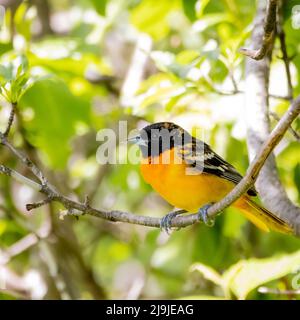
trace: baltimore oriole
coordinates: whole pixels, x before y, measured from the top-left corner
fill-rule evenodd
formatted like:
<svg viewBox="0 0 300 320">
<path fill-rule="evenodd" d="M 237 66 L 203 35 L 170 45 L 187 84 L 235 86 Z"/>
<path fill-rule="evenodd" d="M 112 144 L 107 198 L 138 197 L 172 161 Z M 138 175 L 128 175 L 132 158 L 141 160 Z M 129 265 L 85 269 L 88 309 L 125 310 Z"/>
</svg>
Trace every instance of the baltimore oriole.
<svg viewBox="0 0 300 320">
<path fill-rule="evenodd" d="M 175 207 L 183 209 L 189 212 L 199 212 L 199 219 L 208 224 L 210 223 L 207 214 L 207 210 L 209 206 L 225 197 L 242 178 L 235 168 L 223 159 L 210 148 L 210 146 L 200 140 L 193 137 L 185 130 L 177 125 L 169 122 L 161 122 L 147 126 L 138 133 L 140 134 L 128 140 L 139 145 L 141 150 L 142 158 L 140 169 L 144 180 L 148 183 L 168 202 Z M 252 200 L 251 197 L 256 196 L 257 192 L 253 187 L 232 205 L 237 208 L 253 223 L 259 228 L 265 231 L 273 230 L 284 233 L 292 233 L 292 229 L 286 222 Z M 162 227 L 168 231 L 172 219 L 177 213 L 167 214 L 162 220 Z"/>
</svg>

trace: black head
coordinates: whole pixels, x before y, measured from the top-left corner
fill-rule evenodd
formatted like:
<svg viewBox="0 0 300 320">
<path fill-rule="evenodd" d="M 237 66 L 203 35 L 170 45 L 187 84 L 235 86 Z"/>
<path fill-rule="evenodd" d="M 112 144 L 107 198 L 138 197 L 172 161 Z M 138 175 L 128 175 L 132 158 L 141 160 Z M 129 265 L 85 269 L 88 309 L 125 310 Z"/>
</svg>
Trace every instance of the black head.
<svg viewBox="0 0 300 320">
<path fill-rule="evenodd" d="M 129 140 L 139 145 L 142 152 L 143 157 L 156 156 L 169 149 L 171 149 L 175 146 L 182 146 L 186 143 L 191 141 L 192 138 L 189 133 L 179 126 L 173 123 L 169 122 L 159 122 L 147 126 L 140 130 L 140 134 Z"/>
</svg>

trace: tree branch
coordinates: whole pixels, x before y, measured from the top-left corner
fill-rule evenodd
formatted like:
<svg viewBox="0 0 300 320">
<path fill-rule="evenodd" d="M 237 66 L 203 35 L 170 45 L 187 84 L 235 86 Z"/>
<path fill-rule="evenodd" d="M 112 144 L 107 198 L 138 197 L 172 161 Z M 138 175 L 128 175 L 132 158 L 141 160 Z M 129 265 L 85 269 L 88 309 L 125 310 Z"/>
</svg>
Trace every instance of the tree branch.
<svg viewBox="0 0 300 320">
<path fill-rule="evenodd" d="M 152 227 L 160 227 L 161 219 L 153 217 L 140 216 L 132 213 L 115 210 L 111 211 L 107 211 L 96 209 L 90 206 L 89 201 L 82 203 L 68 198 L 56 191 L 54 187 L 49 184 L 41 171 L 25 156 L 19 151 L 0 133 L 0 141 L 20 160 L 29 168 L 40 181 L 40 183 L 35 182 L 23 176 L 19 173 L 4 166 L 0 166 L 0 172 L 16 179 L 20 182 L 25 184 L 46 195 L 47 199 L 39 203 L 36 207 L 49 203 L 49 201 L 55 201 L 62 204 L 67 210 L 67 215 L 79 215 L 88 214 L 100 218 L 116 222 L 124 222 Z M 290 125 L 300 112 L 300 95 L 292 104 L 289 109 L 280 120 L 274 129 L 260 149 L 255 158 L 249 167 L 246 175 L 236 187 L 223 199 L 209 208 L 208 213 L 210 217 L 216 216 L 220 211 L 224 209 L 235 201 L 253 185 L 265 161 L 274 148 L 279 142 L 284 134 L 288 129 Z M 172 220 L 171 227 L 180 228 L 199 222 L 198 214 L 190 214 L 183 216 L 177 216 Z"/>
<path fill-rule="evenodd" d="M 7 167 L 3 165 L 0 165 L 0 173 L 11 177 L 15 179 L 17 181 L 28 186 L 33 189 L 39 192 L 42 190 L 42 186 L 39 184 L 30 179 L 27 178 L 16 171 Z M 1 140 L 1 135 L 0 138 Z"/>
<path fill-rule="evenodd" d="M 282 290 L 275 288 L 271 288 L 263 286 L 262 286 L 258 288 L 258 292 L 264 294 L 268 294 L 285 295 L 292 296 L 296 295 L 300 295 L 300 290 Z"/>
<path fill-rule="evenodd" d="M 7 137 L 2 133 L 0 131 L 0 142 L 4 145 L 27 167 L 38 179 L 40 181 L 43 188 L 45 187 L 50 188 L 53 193 L 55 193 L 55 189 L 47 180 L 41 171 L 30 159 L 15 148 L 7 141 Z"/>
<path fill-rule="evenodd" d="M 275 147 L 280 141 L 287 130 L 293 121 L 299 115 L 300 111 L 300 96 L 298 96 L 284 115 L 280 120 L 277 125 L 261 146 L 254 159 L 251 163 L 249 167 L 245 176 L 227 196 L 223 199 L 209 208 L 208 213 L 210 217 L 214 216 L 216 213 L 224 209 L 231 204 L 236 200 L 252 186 L 255 182 L 257 178 L 259 173 L 268 157 L 271 153 Z M 293 221 L 288 220 L 289 223 Z"/>
<path fill-rule="evenodd" d="M 14 120 L 16 111 L 17 103 L 13 102 L 12 104 L 11 102 L 11 110 L 6 129 L 3 134 L 6 138 L 8 136 Z"/>
<path fill-rule="evenodd" d="M 265 22 L 264 23 L 264 28 L 263 26 L 264 32 L 262 38 L 261 44 L 259 49 L 255 50 L 252 49 L 242 48 L 240 50 L 241 53 L 255 60 L 260 60 L 264 58 L 267 54 L 271 48 L 273 44 L 274 33 L 276 29 L 276 16 L 278 0 L 269 0 L 266 15 L 266 17 L 264 17 Z"/>
<path fill-rule="evenodd" d="M 207 83 L 210 85 L 210 89 L 216 93 L 217 94 L 224 96 L 228 96 L 240 94 L 245 94 L 245 91 L 239 89 L 233 77 L 232 76 L 232 80 L 234 88 L 232 91 L 223 91 L 215 87 L 213 83 L 207 79 Z M 268 93 L 268 97 L 271 98 L 283 100 L 292 101 L 293 97 L 291 96 L 281 96 Z M 294 137 L 299 143 L 300 141 L 300 135 L 290 126 L 289 130 Z M 280 119 L 278 115 L 274 112 L 270 111 L 270 115 L 277 121 L 281 120 Z M 288 70 L 289 70 L 289 65 L 287 66 Z M 287 72 L 287 76 L 288 78 L 288 74 Z M 291 91 L 289 90 L 289 92 L 293 92 Z"/>
<path fill-rule="evenodd" d="M 288 130 L 292 134 L 296 141 L 300 142 L 300 136 L 297 132 L 296 129 L 295 131 L 291 125 Z M 275 112 L 271 111 L 269 113 L 277 122 L 280 121 L 280 118 Z"/>
<path fill-rule="evenodd" d="M 237 85 L 235 79 L 234 82 L 235 84 L 232 85 L 234 86 L 233 90 L 224 91 L 216 87 L 210 79 L 206 78 L 206 81 L 210 88 L 213 92 L 222 96 L 228 96 L 240 94 L 244 94 L 246 92 L 243 90 L 239 89 Z M 292 101 L 293 97 L 288 95 L 289 96 L 283 96 L 270 93 L 268 93 L 268 97 L 276 99 L 283 100 Z"/>
<path fill-rule="evenodd" d="M 269 99 L 268 94 L 271 54 L 270 50 L 270 54 L 260 61 L 256 61 L 249 59 L 246 60 L 246 82 L 245 101 L 247 129 L 247 139 L 250 162 L 263 146 L 263 142 L 269 137 L 270 128 L 269 109 Z M 260 173 L 256 186 L 263 203 L 269 209 L 275 214 L 292 224 L 296 234 L 300 235 L 300 208 L 291 202 L 286 193 L 280 181 L 274 155 L 272 154 L 266 162 Z M 266 10 L 266 0 L 259 1 L 251 39 L 253 46 L 257 47 L 261 46 L 262 38 L 262 25 Z M 277 127 L 282 123 L 283 118 L 278 122 Z M 291 105 L 297 104 L 298 98 Z M 287 113 L 283 116 L 286 117 Z"/>
<path fill-rule="evenodd" d="M 282 59 L 284 63 L 286 72 L 288 88 L 288 96 L 292 98 L 293 98 L 293 87 L 291 78 L 290 65 L 290 59 L 288 56 L 287 50 L 285 37 L 285 33 L 283 27 L 283 14 L 282 10 L 283 0 L 279 0 L 278 12 L 277 17 L 277 33 L 280 43 L 282 54 Z"/>
<path fill-rule="evenodd" d="M 30 204 L 26 204 L 26 210 L 28 211 L 32 211 L 30 210 L 36 209 L 45 205 L 48 204 L 53 201 L 53 200 L 52 196 L 48 196 L 47 198 L 39 202 L 32 203 Z"/>
<path fill-rule="evenodd" d="M 8 264 L 12 258 L 16 256 L 25 251 L 36 244 L 37 244 L 39 239 L 37 235 L 33 233 L 29 233 L 21 239 L 16 242 L 7 249 L 4 251 L 0 251 L 0 265 Z"/>
</svg>

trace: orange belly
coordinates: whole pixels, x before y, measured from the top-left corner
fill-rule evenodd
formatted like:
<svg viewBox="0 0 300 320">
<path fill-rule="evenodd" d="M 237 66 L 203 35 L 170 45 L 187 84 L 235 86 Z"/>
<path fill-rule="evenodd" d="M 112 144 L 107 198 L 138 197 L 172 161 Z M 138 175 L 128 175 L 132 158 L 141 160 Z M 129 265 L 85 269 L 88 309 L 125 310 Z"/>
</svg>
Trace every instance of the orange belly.
<svg viewBox="0 0 300 320">
<path fill-rule="evenodd" d="M 162 164 L 160 160 L 158 164 L 149 164 L 147 160 L 141 163 L 141 172 L 144 179 L 148 183 L 168 202 L 175 207 L 184 209 L 190 212 L 195 212 L 200 208 L 206 204 L 219 201 L 234 188 L 234 184 L 226 180 L 213 175 L 204 173 L 189 175 L 185 164 L 178 164 L 173 161 L 169 164 Z M 172 154 L 171 159 L 176 156 Z"/>
</svg>

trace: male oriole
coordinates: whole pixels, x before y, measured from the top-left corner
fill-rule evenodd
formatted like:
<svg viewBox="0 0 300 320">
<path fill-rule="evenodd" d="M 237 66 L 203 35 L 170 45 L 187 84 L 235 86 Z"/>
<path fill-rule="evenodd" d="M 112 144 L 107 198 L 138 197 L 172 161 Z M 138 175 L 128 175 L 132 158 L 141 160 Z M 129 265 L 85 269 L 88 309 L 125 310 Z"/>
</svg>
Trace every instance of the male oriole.
<svg viewBox="0 0 300 320">
<path fill-rule="evenodd" d="M 141 171 L 143 177 L 164 199 L 175 207 L 183 209 L 189 212 L 198 212 L 201 220 L 208 224 L 207 209 L 213 203 L 217 202 L 226 196 L 242 178 L 235 168 L 218 155 L 205 143 L 191 136 L 187 131 L 175 124 L 168 122 L 161 122 L 147 126 L 141 130 L 139 134 L 129 140 L 139 145 L 142 154 Z M 284 233 L 291 233 L 292 229 L 286 222 L 252 200 L 250 197 L 257 194 L 255 189 L 251 187 L 246 194 L 233 203 L 233 206 L 237 208 L 253 223 L 262 230 L 267 231 L 273 230 Z M 166 215 L 162 221 L 162 227 L 168 231 L 172 219 L 177 212 Z"/>
</svg>

